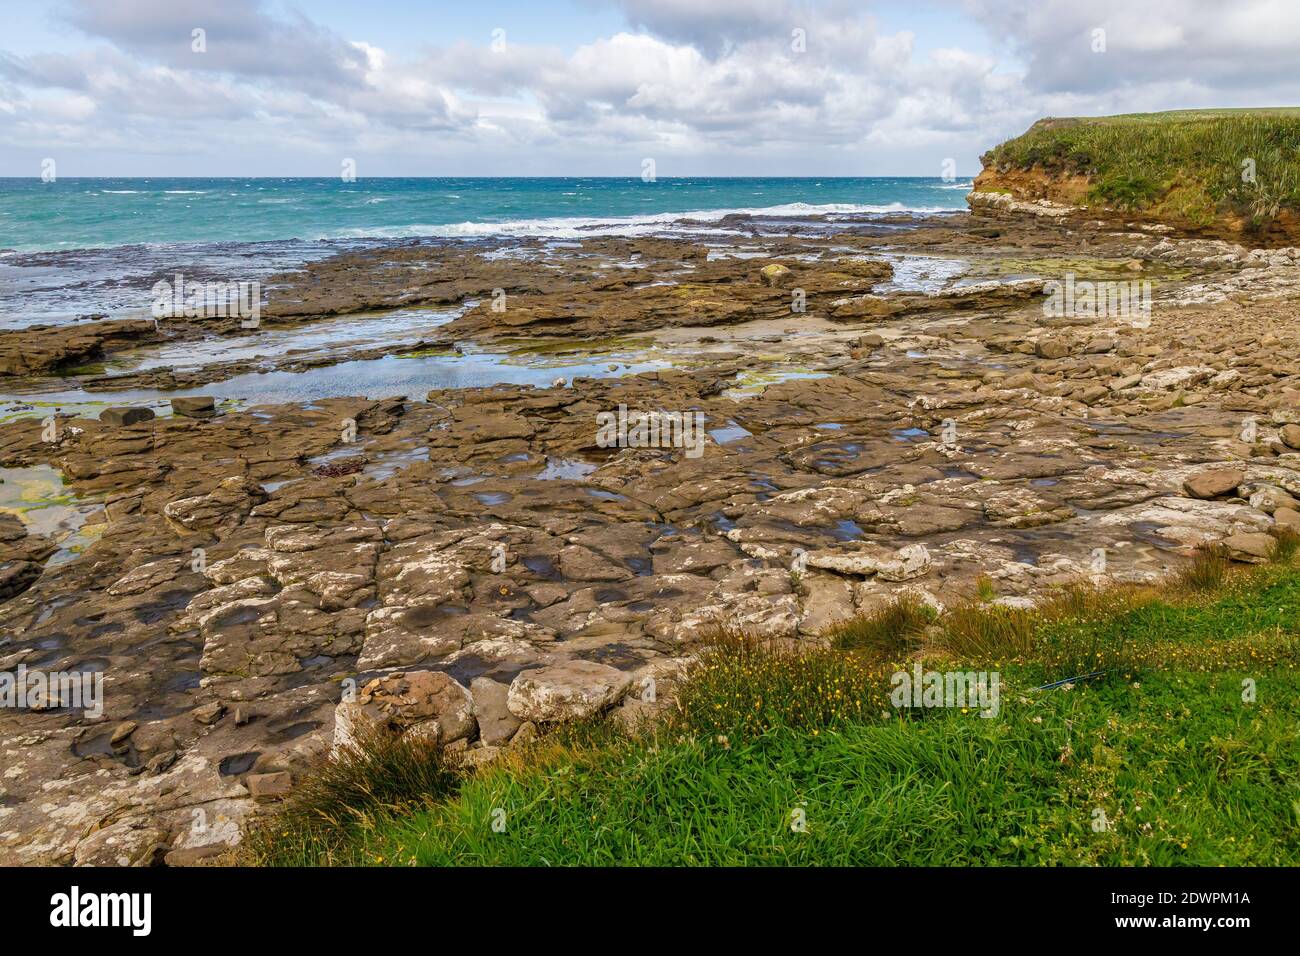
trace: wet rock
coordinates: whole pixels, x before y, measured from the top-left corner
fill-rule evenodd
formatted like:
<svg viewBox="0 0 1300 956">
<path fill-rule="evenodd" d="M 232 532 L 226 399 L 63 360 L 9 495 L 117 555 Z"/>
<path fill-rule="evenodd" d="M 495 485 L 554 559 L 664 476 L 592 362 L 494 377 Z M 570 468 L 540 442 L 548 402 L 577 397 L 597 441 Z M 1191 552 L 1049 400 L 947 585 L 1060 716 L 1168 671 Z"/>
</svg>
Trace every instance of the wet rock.
<svg viewBox="0 0 1300 956">
<path fill-rule="evenodd" d="M 108 594 L 115 596 L 123 596 L 139 594 L 172 581 L 183 571 L 188 562 L 179 558 L 167 558 L 140 565 L 109 586 L 107 590 Z"/>
<path fill-rule="evenodd" d="M 260 483 L 245 477 L 237 476 L 225 479 L 211 492 L 169 502 L 163 509 L 163 514 L 171 524 L 182 532 L 207 531 L 227 532 L 242 522 L 256 503 L 266 500 L 267 496 Z"/>
<path fill-rule="evenodd" d="M 0 561 L 0 601 L 6 601 L 30 588 L 42 574 L 42 566 L 32 561 L 21 561 Z"/>
<path fill-rule="evenodd" d="M 41 563 L 57 549 L 56 544 L 47 537 L 28 533 L 27 527 L 18 516 L 0 511 L 0 563 L 7 561 L 21 561 Z"/>
<path fill-rule="evenodd" d="M 550 666 L 521 672 L 511 683 L 508 693 L 508 705 L 510 712 L 520 719 L 541 723 L 584 718 L 600 712 L 620 700 L 631 684 L 631 679 L 626 673 L 605 665 L 579 660 L 575 660 Z"/>
<path fill-rule="evenodd" d="M 173 397 L 170 401 L 174 414 L 192 418 L 209 418 L 215 416 L 216 412 L 214 396 L 190 396 L 188 397 Z"/>
<path fill-rule="evenodd" d="M 50 372 L 62 366 L 85 362 L 94 359 L 106 351 L 119 347 L 156 341 L 158 337 L 152 320 L 109 320 L 72 325 L 38 326 L 0 333 L 0 375 L 25 375 Z"/>
<path fill-rule="evenodd" d="M 226 706 L 219 702 L 211 702 L 195 708 L 192 712 L 194 719 L 201 724 L 208 725 L 214 724 L 223 716 L 226 711 Z"/>
<path fill-rule="evenodd" d="M 132 406 L 107 407 L 101 412 L 99 420 L 102 424 L 114 427 L 121 427 L 151 421 L 156 417 L 155 413 L 151 408 Z"/>
<path fill-rule="evenodd" d="M 122 743 L 134 733 L 139 725 L 134 721 L 127 721 L 120 724 L 115 728 L 110 737 L 110 745 L 115 746 Z"/>
</svg>

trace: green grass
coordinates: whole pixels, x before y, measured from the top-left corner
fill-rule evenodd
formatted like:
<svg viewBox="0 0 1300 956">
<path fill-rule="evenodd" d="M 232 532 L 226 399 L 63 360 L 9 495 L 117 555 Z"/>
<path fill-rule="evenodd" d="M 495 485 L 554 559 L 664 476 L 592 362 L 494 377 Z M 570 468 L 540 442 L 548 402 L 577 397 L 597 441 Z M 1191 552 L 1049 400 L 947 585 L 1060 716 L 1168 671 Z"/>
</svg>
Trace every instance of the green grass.
<svg viewBox="0 0 1300 956">
<path fill-rule="evenodd" d="M 1002 678 L 999 713 L 990 719 L 962 709 L 896 710 L 889 704 L 890 674 L 913 661 L 902 644 L 871 640 L 849 650 L 827 647 L 778 648 L 723 634 L 686 682 L 671 717 L 629 739 L 604 721 L 564 728 L 495 765 L 423 788 L 416 774 L 394 782 L 386 764 L 333 773 L 323 816 L 319 788 L 309 787 L 250 842 L 250 859 L 265 864 L 340 863 L 371 865 L 953 865 L 979 864 L 1300 865 L 1300 569 L 1289 554 L 1281 562 L 1229 573 L 1210 589 L 1175 578 L 1167 588 L 1076 589 L 1035 611 L 1017 611 L 1014 627 L 997 623 L 1008 609 L 978 604 L 930 622 L 920 654 L 931 669 L 998 669 Z M 1101 676 L 1047 689 L 1043 685 L 1099 669 Z M 386 775 L 382 787 L 367 781 L 377 768 Z"/>
<path fill-rule="evenodd" d="M 1090 118 L 1046 119 L 1034 124 L 1027 132 L 994 148 L 984 158 L 986 164 L 1000 169 L 1030 170 L 1038 166 L 1052 176 L 1085 175 L 1091 185 L 1085 203 L 1145 212 L 1204 225 L 1227 213 L 1244 217 L 1251 227 L 1264 227 L 1285 211 L 1300 211 L 1300 108 L 1183 111 Z M 1243 162 L 1254 161 L 1254 182 L 1243 179 Z"/>
<path fill-rule="evenodd" d="M 911 592 L 904 592 L 875 614 L 855 618 L 833 627 L 829 634 L 833 645 L 843 650 L 866 650 L 888 655 L 903 655 L 918 648 L 922 641 L 925 630 L 936 618 L 935 612 Z"/>
</svg>

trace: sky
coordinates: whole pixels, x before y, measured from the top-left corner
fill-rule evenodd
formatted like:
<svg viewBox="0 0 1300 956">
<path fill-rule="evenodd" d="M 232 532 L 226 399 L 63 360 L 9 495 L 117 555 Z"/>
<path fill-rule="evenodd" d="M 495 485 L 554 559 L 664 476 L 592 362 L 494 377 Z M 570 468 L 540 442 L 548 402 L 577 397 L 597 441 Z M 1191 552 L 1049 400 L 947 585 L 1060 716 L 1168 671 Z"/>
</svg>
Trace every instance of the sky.
<svg viewBox="0 0 1300 956">
<path fill-rule="evenodd" d="M 338 176 L 344 159 L 354 161 L 358 176 L 638 176 L 649 157 L 660 177 L 745 175 L 800 176 L 940 175 L 953 164 L 961 177 L 978 172 L 980 154 L 1043 116 L 1094 115 L 1172 108 L 1300 105 L 1300 0 L 609 0 L 43 0 L 0 0 L 0 176 L 40 176 L 43 160 L 54 159 L 60 176 Z"/>
</svg>

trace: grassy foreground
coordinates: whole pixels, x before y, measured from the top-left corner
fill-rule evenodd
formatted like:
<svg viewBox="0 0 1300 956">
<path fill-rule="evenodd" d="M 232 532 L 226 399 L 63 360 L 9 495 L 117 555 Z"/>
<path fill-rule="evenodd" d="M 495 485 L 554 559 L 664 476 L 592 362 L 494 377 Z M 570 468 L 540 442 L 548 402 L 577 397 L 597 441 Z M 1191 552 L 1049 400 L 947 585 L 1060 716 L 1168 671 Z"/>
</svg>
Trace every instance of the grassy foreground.
<svg viewBox="0 0 1300 956">
<path fill-rule="evenodd" d="M 1084 203 L 1109 206 L 1204 225 L 1226 214 L 1239 216 L 1255 227 L 1266 226 L 1284 212 L 1300 213 L 1300 108 L 1196 110 L 1103 117 L 1040 120 L 1022 135 L 997 146 L 984 157 L 986 167 L 1027 171 L 1039 167 L 1051 176 L 1085 175 L 1090 182 Z"/>
<path fill-rule="evenodd" d="M 463 773 L 427 743 L 381 738 L 329 764 L 246 843 L 246 861 L 269 865 L 964 865 L 968 864 L 1255 865 L 1300 863 L 1300 572 L 1293 540 L 1285 540 L 1273 564 L 1237 571 L 1211 553 L 1163 588 L 1076 589 L 1032 613 L 997 607 L 980 598 L 940 616 L 904 599 L 884 613 L 837 629 L 830 649 L 784 651 L 723 635 L 684 686 L 674 714 L 633 739 L 603 721 L 563 728 L 492 766 Z M 997 670 L 1001 676 L 1000 707 L 992 718 L 968 708 L 897 709 L 890 704 L 890 675 L 919 659 L 934 670 Z"/>
</svg>

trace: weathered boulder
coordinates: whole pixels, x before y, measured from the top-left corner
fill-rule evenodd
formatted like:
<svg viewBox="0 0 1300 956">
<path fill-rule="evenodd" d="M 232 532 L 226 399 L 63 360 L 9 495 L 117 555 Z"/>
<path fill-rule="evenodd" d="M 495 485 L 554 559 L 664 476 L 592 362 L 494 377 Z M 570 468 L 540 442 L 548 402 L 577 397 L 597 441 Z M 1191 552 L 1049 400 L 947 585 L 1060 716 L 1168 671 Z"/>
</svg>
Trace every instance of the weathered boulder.
<svg viewBox="0 0 1300 956">
<path fill-rule="evenodd" d="M 509 741 L 523 721 L 511 712 L 508 705 L 509 685 L 484 677 L 478 677 L 472 680 L 470 687 L 481 741 L 488 746 L 498 746 Z"/>
<path fill-rule="evenodd" d="M 1300 509 L 1300 503 L 1285 490 L 1272 485 L 1262 485 L 1257 487 L 1250 494 L 1248 499 L 1251 506 L 1269 514 L 1274 514 L 1280 508 Z"/>
<path fill-rule="evenodd" d="M 103 424 L 114 427 L 128 426 L 153 420 L 156 416 L 154 411 L 148 407 L 128 406 L 116 406 L 103 409 L 98 420 Z"/>
<path fill-rule="evenodd" d="M 1067 339 L 1056 337 L 1039 339 L 1035 346 L 1035 351 L 1038 357 L 1046 359 L 1060 359 L 1070 354 L 1070 345 Z"/>
<path fill-rule="evenodd" d="M 931 570 L 933 563 L 930 553 L 924 545 L 917 543 L 892 552 L 882 549 L 854 551 L 814 551 L 807 555 L 808 566 L 837 572 L 843 574 L 866 576 L 874 574 L 884 581 L 901 582 L 922 576 Z"/>
<path fill-rule="evenodd" d="M 584 718 L 599 712 L 619 701 L 632 683 L 629 675 L 610 666 L 581 660 L 574 660 L 541 668 L 523 671 L 515 677 L 509 688 L 507 700 L 510 712 L 519 718 L 540 723 Z"/>
<path fill-rule="evenodd" d="M 215 399 L 211 396 L 190 396 L 186 397 L 174 397 L 170 401 L 174 414 L 186 417 L 197 418 L 207 418 L 215 416 Z"/>
<path fill-rule="evenodd" d="M 1283 507 L 1276 510 L 1273 515 L 1275 521 L 1278 526 L 1300 532 L 1300 509 L 1288 507 Z"/>
<path fill-rule="evenodd" d="M 368 728 L 384 728 L 392 732 L 422 735 L 445 745 L 471 737 L 476 727 L 472 697 L 469 691 L 445 673 L 436 671 L 409 671 L 392 673 L 368 682 L 360 691 L 354 701 L 344 701 L 335 709 L 335 747 L 349 746 L 355 742 L 359 733 Z"/>
<path fill-rule="evenodd" d="M 293 787 L 292 776 L 289 772 L 278 772 L 249 774 L 244 780 L 251 797 L 259 802 L 283 799 L 289 795 Z"/>
<path fill-rule="evenodd" d="M 1201 499 L 1210 499 L 1223 496 L 1233 492 L 1244 479 L 1244 472 L 1234 468 L 1214 468 L 1191 475 L 1184 481 L 1184 490 L 1191 497 Z"/>
<path fill-rule="evenodd" d="M 772 287 L 778 287 L 787 283 L 791 276 L 791 271 L 787 266 L 777 263 L 772 263 L 763 267 L 760 271 L 761 278 L 765 285 Z"/>
<path fill-rule="evenodd" d="M 1140 383 L 1143 387 L 1159 390 L 1168 390 L 1188 388 L 1208 381 L 1217 371 L 1209 366 L 1183 366 L 1152 372 L 1143 376 Z"/>
<path fill-rule="evenodd" d="M 1263 563 L 1271 557 L 1277 546 L 1277 539 L 1267 533 L 1259 532 L 1242 532 L 1223 539 L 1222 544 L 1231 559 L 1248 563 Z"/>
</svg>

